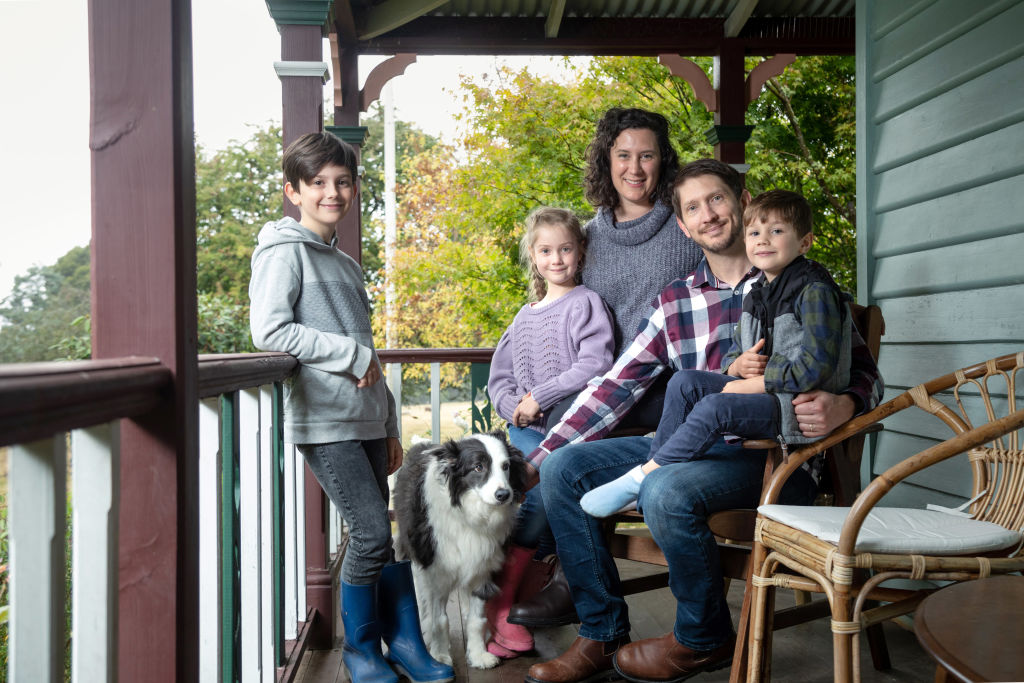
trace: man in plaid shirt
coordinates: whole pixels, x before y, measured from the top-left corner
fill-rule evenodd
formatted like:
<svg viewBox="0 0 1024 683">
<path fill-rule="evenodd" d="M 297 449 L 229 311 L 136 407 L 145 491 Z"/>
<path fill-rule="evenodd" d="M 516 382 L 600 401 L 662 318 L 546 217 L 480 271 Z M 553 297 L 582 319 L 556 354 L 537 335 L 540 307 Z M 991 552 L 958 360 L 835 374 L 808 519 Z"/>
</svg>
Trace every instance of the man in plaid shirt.
<svg viewBox="0 0 1024 683">
<path fill-rule="evenodd" d="M 629 437 L 603 440 L 662 372 L 684 369 L 719 370 L 742 310 L 742 301 L 760 272 L 749 265 L 742 238 L 742 212 L 750 198 L 737 171 L 720 162 L 704 158 L 682 167 L 675 180 L 673 202 L 679 226 L 704 250 L 705 259 L 689 277 L 671 282 L 654 301 L 635 338 L 608 373 L 592 380 L 528 460 L 539 471 L 542 497 L 581 626 L 577 640 L 558 658 L 532 666 L 526 680 L 532 683 L 565 683 L 585 680 L 611 669 L 617 651 L 616 669 L 629 681 L 680 681 L 697 673 L 729 666 L 735 641 L 714 538 L 707 526 L 707 516 L 720 510 L 755 507 L 760 493 L 765 457 L 721 442 L 701 459 L 659 467 L 644 479 L 638 502 L 653 537 L 664 553 L 669 567 L 669 585 L 678 603 L 673 633 L 627 645 L 630 626 L 615 564 L 604 543 L 599 521 L 583 512 L 579 500 L 586 492 L 617 478 L 649 458 L 651 438 Z M 793 399 L 800 429 L 809 438 L 821 438 L 854 415 L 878 404 L 883 388 L 878 370 L 862 339 L 854 335 L 850 387 L 839 396 L 816 390 Z M 806 469 L 792 475 L 781 496 L 786 503 L 810 503 L 817 485 Z"/>
</svg>

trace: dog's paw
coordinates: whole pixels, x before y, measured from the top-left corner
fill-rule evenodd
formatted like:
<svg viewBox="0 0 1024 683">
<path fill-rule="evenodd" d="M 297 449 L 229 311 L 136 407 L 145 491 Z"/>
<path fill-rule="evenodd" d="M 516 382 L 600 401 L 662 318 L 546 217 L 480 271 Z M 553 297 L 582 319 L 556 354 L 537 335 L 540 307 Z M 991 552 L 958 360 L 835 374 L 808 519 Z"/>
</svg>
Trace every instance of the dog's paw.
<svg viewBox="0 0 1024 683">
<path fill-rule="evenodd" d="M 467 661 L 470 667 L 480 669 L 488 669 L 496 667 L 501 661 L 498 657 L 488 652 L 484 651 L 484 652 L 471 655 L 467 654 Z"/>
<path fill-rule="evenodd" d="M 441 663 L 447 665 L 452 666 L 453 662 L 451 655 L 446 651 L 436 651 L 432 649 L 428 649 L 429 652 L 432 658 Z"/>
</svg>

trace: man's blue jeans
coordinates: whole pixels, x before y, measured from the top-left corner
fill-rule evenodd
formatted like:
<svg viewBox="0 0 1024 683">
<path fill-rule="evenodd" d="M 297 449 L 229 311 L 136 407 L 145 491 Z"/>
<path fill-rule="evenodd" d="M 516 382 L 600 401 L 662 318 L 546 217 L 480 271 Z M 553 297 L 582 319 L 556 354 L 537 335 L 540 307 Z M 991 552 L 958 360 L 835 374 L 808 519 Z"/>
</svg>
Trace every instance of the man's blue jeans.
<svg viewBox="0 0 1024 683">
<path fill-rule="evenodd" d="M 708 515 L 724 509 L 755 507 L 759 498 L 766 454 L 762 451 L 748 451 L 719 442 L 699 460 L 667 465 L 647 475 L 641 486 L 638 503 L 655 540 L 666 556 L 670 575 L 669 586 L 677 602 L 674 632 L 677 641 L 695 650 L 704 651 L 724 645 L 733 633 L 715 539 L 706 525 Z M 647 460 L 652 441 L 648 437 L 623 437 L 566 446 L 553 452 L 542 462 L 540 485 L 562 565 L 581 621 L 580 636 L 606 642 L 629 634 L 628 608 L 622 595 L 617 569 L 602 536 L 600 522 L 584 513 L 578 502 L 585 492 L 614 479 Z M 789 503 L 810 503 L 816 489 L 809 475 L 801 470 L 792 475 L 781 496 Z"/>
</svg>

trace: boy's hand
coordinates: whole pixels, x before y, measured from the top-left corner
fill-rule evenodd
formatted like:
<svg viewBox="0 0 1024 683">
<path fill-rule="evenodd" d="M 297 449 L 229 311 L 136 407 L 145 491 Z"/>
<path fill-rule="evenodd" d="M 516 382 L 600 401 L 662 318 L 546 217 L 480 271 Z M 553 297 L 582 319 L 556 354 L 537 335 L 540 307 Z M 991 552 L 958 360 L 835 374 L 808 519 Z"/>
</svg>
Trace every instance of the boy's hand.
<svg viewBox="0 0 1024 683">
<path fill-rule="evenodd" d="M 722 393 L 758 394 L 765 393 L 765 386 L 763 376 L 758 376 L 729 382 L 722 388 Z"/>
<path fill-rule="evenodd" d="M 766 366 L 768 358 L 764 355 L 758 353 L 764 346 L 765 340 L 762 338 L 736 358 L 727 370 L 727 374 L 738 377 L 747 378 L 763 376 Z"/>
<path fill-rule="evenodd" d="M 387 466 L 387 475 L 393 474 L 402 464 L 404 452 L 401 443 L 398 438 L 392 437 L 386 437 Z"/>
<path fill-rule="evenodd" d="M 358 388 L 365 388 L 373 385 L 381 379 L 381 372 L 379 367 L 375 361 L 370 363 L 370 364 L 364 376 L 358 380 L 357 385 Z"/>
<path fill-rule="evenodd" d="M 521 399 L 514 412 L 512 422 L 514 426 L 521 427 L 525 427 L 537 420 L 541 413 L 541 409 L 538 403 L 533 399 L 532 395 L 528 393 Z"/>
</svg>

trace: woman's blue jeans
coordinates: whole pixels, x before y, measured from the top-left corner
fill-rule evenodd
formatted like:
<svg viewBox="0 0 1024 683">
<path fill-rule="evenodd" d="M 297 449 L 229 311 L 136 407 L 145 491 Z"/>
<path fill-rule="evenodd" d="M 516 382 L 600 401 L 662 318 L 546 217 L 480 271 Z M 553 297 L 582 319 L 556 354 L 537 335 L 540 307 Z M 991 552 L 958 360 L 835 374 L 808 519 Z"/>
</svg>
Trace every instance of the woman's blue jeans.
<svg viewBox="0 0 1024 683">
<path fill-rule="evenodd" d="M 766 454 L 718 442 L 699 460 L 667 465 L 649 474 L 641 485 L 638 502 L 653 537 L 665 555 L 669 570 L 669 586 L 677 602 L 674 632 L 677 641 L 699 652 L 723 646 L 733 634 L 716 542 L 707 526 L 707 516 L 719 510 L 756 507 L 760 494 Z M 602 535 L 600 522 L 583 512 L 578 500 L 589 490 L 613 480 L 648 459 L 652 440 L 646 437 L 623 437 L 566 446 L 551 453 L 542 463 L 540 485 L 563 568 L 581 621 L 579 636 L 606 642 L 629 634 L 628 608 L 622 595 L 616 566 Z M 781 496 L 789 503 L 810 503 L 816 487 L 808 474 L 801 470 L 792 475 Z"/>
<path fill-rule="evenodd" d="M 536 557 L 542 557 L 555 553 L 554 539 L 550 529 L 540 487 L 536 486 L 528 491 L 518 513 L 516 526 L 511 541 L 516 545 L 537 550 Z M 540 444 L 545 435 L 534 429 L 516 427 L 508 424 L 509 441 L 526 456 Z"/>
</svg>

